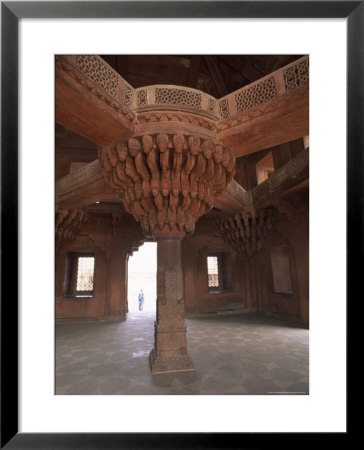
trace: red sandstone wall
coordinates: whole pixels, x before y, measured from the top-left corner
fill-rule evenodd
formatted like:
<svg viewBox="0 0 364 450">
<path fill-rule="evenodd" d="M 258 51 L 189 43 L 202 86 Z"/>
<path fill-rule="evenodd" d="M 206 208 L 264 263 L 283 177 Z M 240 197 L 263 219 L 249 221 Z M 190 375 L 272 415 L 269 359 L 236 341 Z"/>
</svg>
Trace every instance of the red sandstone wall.
<svg viewBox="0 0 364 450">
<path fill-rule="evenodd" d="M 284 217 L 276 230 L 269 231 L 263 250 L 252 258 L 238 254 L 216 234 L 214 224 L 210 221 L 199 221 L 194 235 L 184 239 L 182 247 L 184 282 L 185 310 L 187 314 L 200 314 L 231 310 L 244 310 L 257 311 L 283 319 L 296 321 L 308 327 L 309 323 L 309 261 L 308 218 L 307 211 L 299 212 L 289 221 Z M 232 288 L 230 292 L 214 293 L 208 293 L 206 259 L 208 254 L 217 252 L 230 252 L 232 269 Z M 289 260 L 289 274 L 291 282 L 292 293 L 275 293 L 271 257 L 271 248 L 286 247 Z"/>
<path fill-rule="evenodd" d="M 106 253 L 102 252 L 87 235 L 79 235 L 72 244 L 56 253 L 56 271 L 55 276 L 56 284 L 55 288 L 56 302 L 56 318 L 58 322 L 64 321 L 85 319 L 94 320 L 103 318 L 105 314 L 107 295 L 107 258 Z M 64 289 L 66 258 L 68 252 L 91 252 L 95 254 L 94 290 L 94 294 L 92 298 L 70 298 L 64 297 Z"/>
<path fill-rule="evenodd" d="M 261 298 L 261 303 L 258 309 L 266 313 L 275 315 L 284 318 L 298 320 L 305 326 L 309 326 L 309 268 L 308 225 L 303 216 L 300 220 L 296 220 L 281 227 L 281 233 L 274 231 L 268 235 L 264 250 L 259 256 L 259 265 L 264 282 L 262 282 L 263 290 Z M 275 247 L 286 246 L 289 257 L 292 288 L 292 294 L 274 293 L 274 287 L 270 249 Z"/>
<path fill-rule="evenodd" d="M 89 218 L 82 228 L 73 242 L 65 244 L 56 252 L 55 273 L 56 321 L 61 322 L 86 321 L 121 321 L 126 319 L 127 307 L 127 265 L 128 255 L 134 248 L 138 248 L 143 239 L 140 227 L 136 225 L 135 221 L 128 216 L 104 214 L 100 214 Z M 68 298 L 64 296 L 65 286 L 65 269 L 67 252 L 90 252 L 95 254 L 94 293 L 93 298 Z"/>
<path fill-rule="evenodd" d="M 182 249 L 182 258 L 184 277 L 184 286 L 185 310 L 186 314 L 200 314 L 244 309 L 246 305 L 244 294 L 243 279 L 241 275 L 241 257 L 235 252 L 219 237 L 214 236 L 213 228 L 210 232 L 197 229 L 194 235 L 183 240 Z M 208 288 L 206 259 L 208 254 L 217 252 L 230 252 L 231 261 L 232 279 L 231 289 L 229 292 L 215 293 L 209 293 Z"/>
<path fill-rule="evenodd" d="M 263 251 L 252 258 L 244 257 L 236 252 L 216 234 L 213 222 L 209 220 L 199 220 L 194 235 L 183 240 L 182 247 L 182 259 L 184 279 L 185 314 L 202 314 L 243 309 L 261 312 L 292 320 L 297 320 L 308 327 L 309 320 L 308 223 L 307 216 L 298 214 L 292 221 L 283 220 L 278 231 L 272 231 L 268 234 Z M 104 224 L 97 222 L 98 228 L 93 224 L 86 226 L 73 243 L 56 253 L 56 318 L 58 322 L 64 322 L 84 320 L 124 320 L 127 306 L 127 254 L 131 244 L 131 238 L 136 232 L 129 229 L 113 233 L 105 228 Z M 95 252 L 95 261 L 94 298 L 64 298 L 65 263 L 67 251 L 80 252 Z M 208 253 L 225 252 L 230 253 L 231 263 L 231 290 L 219 293 L 209 293 L 207 281 L 207 267 L 206 260 Z M 289 254 L 292 285 L 292 294 L 276 294 L 274 289 L 270 253 L 270 249 L 286 244 Z"/>
</svg>

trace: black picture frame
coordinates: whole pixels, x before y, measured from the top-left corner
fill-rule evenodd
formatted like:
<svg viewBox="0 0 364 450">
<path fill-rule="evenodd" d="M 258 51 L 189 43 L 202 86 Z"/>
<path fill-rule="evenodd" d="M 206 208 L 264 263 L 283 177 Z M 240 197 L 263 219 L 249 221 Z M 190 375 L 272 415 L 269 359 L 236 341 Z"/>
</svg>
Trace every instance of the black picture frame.
<svg viewBox="0 0 364 450">
<path fill-rule="evenodd" d="M 364 48 L 364 1 L 231 1 L 163 2 L 159 1 L 88 2 L 6 1 L 1 4 L 1 302 L 1 448 L 12 449 L 102 449 L 106 448 L 133 449 L 145 448 L 160 449 L 166 448 L 177 449 L 187 448 L 198 449 L 255 448 L 268 447 L 280 436 L 280 446 L 292 447 L 299 437 L 294 433 L 142 433 L 18 433 L 18 302 L 18 156 L 18 21 L 22 18 L 210 18 L 347 18 L 347 72 L 348 78 L 347 97 L 347 302 L 361 291 L 359 284 L 363 275 L 363 168 Z M 346 433 L 336 433 L 335 442 L 349 438 L 349 426 Z M 304 433 L 299 438 L 300 445 L 308 443 L 311 433 Z M 316 432 L 314 437 L 316 445 L 321 440 Z"/>
</svg>

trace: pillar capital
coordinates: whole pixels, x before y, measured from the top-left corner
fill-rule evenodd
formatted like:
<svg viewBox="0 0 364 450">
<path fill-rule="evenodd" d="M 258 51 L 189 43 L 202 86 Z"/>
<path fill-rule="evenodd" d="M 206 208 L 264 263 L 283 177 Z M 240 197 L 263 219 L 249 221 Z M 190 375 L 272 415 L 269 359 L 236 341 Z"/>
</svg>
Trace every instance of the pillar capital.
<svg viewBox="0 0 364 450">
<path fill-rule="evenodd" d="M 153 236 L 156 240 L 158 242 L 162 240 L 181 240 L 185 237 L 185 233 L 184 230 L 179 230 L 176 226 L 175 228 L 171 230 L 168 225 L 166 225 L 161 229 L 156 229 L 153 234 Z"/>
<path fill-rule="evenodd" d="M 191 134 L 181 133 L 177 131 L 169 133 L 158 133 L 138 135 L 114 146 L 100 148 L 99 156 L 104 176 L 109 185 L 122 198 L 125 208 L 141 225 L 146 236 L 157 236 L 168 232 L 173 235 L 177 233 L 192 234 L 197 220 L 212 208 L 215 197 L 221 193 L 232 179 L 235 171 L 235 157 L 233 151 L 214 138 L 199 133 Z"/>
</svg>

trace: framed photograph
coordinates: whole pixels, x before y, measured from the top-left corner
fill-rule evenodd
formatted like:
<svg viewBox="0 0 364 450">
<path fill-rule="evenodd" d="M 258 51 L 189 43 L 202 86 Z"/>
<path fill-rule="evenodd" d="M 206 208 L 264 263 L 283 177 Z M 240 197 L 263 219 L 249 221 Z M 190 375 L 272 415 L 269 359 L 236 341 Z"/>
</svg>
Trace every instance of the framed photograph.
<svg viewBox="0 0 364 450">
<path fill-rule="evenodd" d="M 356 290 L 362 272 L 361 253 L 363 185 L 362 181 L 363 7 L 362 1 L 222 2 L 119 1 L 107 2 L 7 2 L 1 2 L 2 59 L 1 84 L 2 109 L 1 374 L 1 447 L 10 448 L 243 448 L 258 446 L 270 438 L 296 439 L 299 432 L 305 441 L 314 433 L 336 433 L 338 439 L 347 439 L 347 302 Z M 155 296 L 157 307 L 153 350 L 149 357 L 155 387 L 143 392 L 141 368 L 126 368 L 125 377 L 101 381 L 123 356 L 103 323 L 123 324 L 127 313 L 149 319 L 150 298 Z M 206 329 L 194 316 L 219 312 L 259 311 L 264 324 L 287 319 L 299 325 L 276 346 L 279 326 L 260 341 L 266 351 L 255 351 L 254 330 L 235 331 L 231 320 L 227 328 Z M 139 272 L 151 253 L 139 256 L 135 271 L 126 263 L 144 240 L 158 243 L 157 281 L 146 281 L 141 291 Z M 182 309 L 201 342 L 201 351 L 188 355 Z M 196 373 L 208 366 L 223 377 L 177 377 L 168 392 L 169 372 Z M 251 375 L 258 370 L 259 383 L 245 375 L 238 376 L 241 340 Z M 128 337 L 129 353 L 139 356 L 144 327 Z M 215 364 L 211 346 L 221 335 L 226 363 Z M 263 238 L 272 222 L 277 232 L 259 258 Z M 277 366 L 292 343 L 301 360 L 288 356 L 289 365 Z M 123 284 L 113 262 L 125 270 Z M 276 355 L 271 361 L 258 360 L 269 352 Z M 270 115 L 271 128 L 264 125 L 263 114 Z M 94 357 L 85 371 L 87 351 Z M 257 122 L 254 132 L 243 121 Z M 87 334 L 95 324 L 99 334 Z M 244 379 L 252 390 L 241 388 Z M 208 235 L 214 225 L 219 233 Z M 161 372 L 164 382 L 154 381 Z M 100 288 L 102 276 L 108 284 Z M 235 274 L 243 267 L 241 279 Z"/>
</svg>

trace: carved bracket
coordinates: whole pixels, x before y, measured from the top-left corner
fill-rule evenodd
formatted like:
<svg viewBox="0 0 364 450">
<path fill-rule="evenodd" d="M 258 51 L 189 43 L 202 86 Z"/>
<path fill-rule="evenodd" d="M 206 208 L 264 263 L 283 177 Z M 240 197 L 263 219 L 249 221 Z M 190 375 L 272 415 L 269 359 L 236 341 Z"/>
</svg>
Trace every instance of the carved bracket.
<svg viewBox="0 0 364 450">
<path fill-rule="evenodd" d="M 272 219 L 273 215 L 271 209 L 260 210 L 257 214 L 253 207 L 249 210 L 224 219 L 217 219 L 216 224 L 221 235 L 228 244 L 235 250 L 244 254 L 250 258 L 257 252 L 263 248 L 263 244 L 268 231 L 272 226 Z"/>
<path fill-rule="evenodd" d="M 223 191 L 233 178 L 235 171 L 235 156 L 231 149 L 224 147 L 221 143 L 210 138 L 179 134 L 163 134 L 151 135 L 147 134 L 141 137 L 132 138 L 126 143 L 119 143 L 116 147 L 100 148 L 99 156 L 104 177 L 113 190 L 120 194 L 126 210 L 140 223 L 145 234 L 149 235 L 168 226 L 171 231 L 178 229 L 188 234 L 193 233 L 196 220 L 211 208 L 217 195 Z"/>
<path fill-rule="evenodd" d="M 74 240 L 78 232 L 84 223 L 86 223 L 88 216 L 84 211 L 76 209 L 68 210 L 70 209 L 60 209 L 56 211 L 55 225 L 56 243 L 56 249 L 62 244 L 66 242 L 70 242 Z"/>
</svg>

